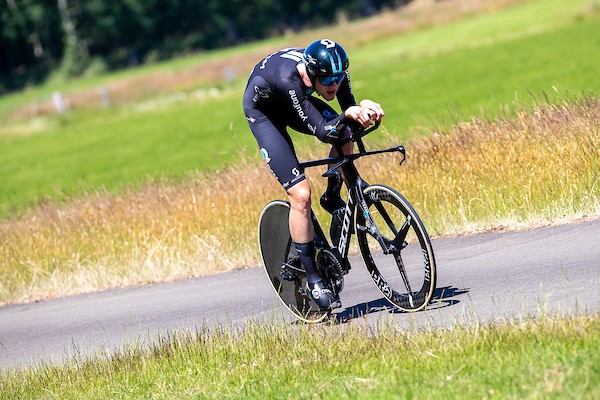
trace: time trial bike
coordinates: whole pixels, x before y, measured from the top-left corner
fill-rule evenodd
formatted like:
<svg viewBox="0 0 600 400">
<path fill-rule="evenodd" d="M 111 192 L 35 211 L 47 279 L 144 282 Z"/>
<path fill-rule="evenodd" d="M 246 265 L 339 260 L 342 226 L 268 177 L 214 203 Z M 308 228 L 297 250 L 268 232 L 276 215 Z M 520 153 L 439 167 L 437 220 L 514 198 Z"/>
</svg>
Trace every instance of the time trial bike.
<svg viewBox="0 0 600 400">
<path fill-rule="evenodd" d="M 385 298 L 394 306 L 403 311 L 411 312 L 423 310 L 431 300 L 436 286 L 436 265 L 432 245 L 425 227 L 414 208 L 396 189 L 380 184 L 369 184 L 362 179 L 355 164 L 356 159 L 384 153 L 398 153 L 402 155 L 401 164 L 407 159 L 404 145 L 370 152 L 365 149 L 363 137 L 377 128 L 378 124 L 368 129 L 354 128 L 351 138 L 357 144 L 358 152 L 344 156 L 340 144 L 333 143 L 340 156 L 302 162 L 300 166 L 304 169 L 319 166 L 330 165 L 322 177 L 330 177 L 342 173 L 349 193 L 344 208 L 334 211 L 330 231 L 331 245 L 313 211 L 312 218 L 315 231 L 316 265 L 325 285 L 338 296 L 344 287 L 344 277 L 351 268 L 348 258 L 351 235 L 356 234 L 362 259 L 373 281 Z M 289 229 L 289 202 L 282 200 L 273 200 L 264 207 L 259 219 L 259 247 L 267 276 L 280 300 L 297 318 L 305 322 L 314 323 L 323 321 L 332 311 L 320 309 L 312 299 L 308 290 L 305 273 L 291 239 Z"/>
</svg>

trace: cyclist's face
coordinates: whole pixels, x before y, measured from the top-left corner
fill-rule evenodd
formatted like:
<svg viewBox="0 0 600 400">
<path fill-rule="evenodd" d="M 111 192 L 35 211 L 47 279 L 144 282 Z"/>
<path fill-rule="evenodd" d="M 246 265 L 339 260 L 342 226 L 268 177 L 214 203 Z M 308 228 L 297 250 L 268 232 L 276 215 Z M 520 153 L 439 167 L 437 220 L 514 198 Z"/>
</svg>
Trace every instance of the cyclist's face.
<svg viewBox="0 0 600 400">
<path fill-rule="evenodd" d="M 339 88 L 339 84 L 334 81 L 329 86 L 325 86 L 318 80 L 320 79 L 315 79 L 315 91 L 321 96 L 328 101 L 330 101 L 334 99 L 336 95 Z"/>
</svg>

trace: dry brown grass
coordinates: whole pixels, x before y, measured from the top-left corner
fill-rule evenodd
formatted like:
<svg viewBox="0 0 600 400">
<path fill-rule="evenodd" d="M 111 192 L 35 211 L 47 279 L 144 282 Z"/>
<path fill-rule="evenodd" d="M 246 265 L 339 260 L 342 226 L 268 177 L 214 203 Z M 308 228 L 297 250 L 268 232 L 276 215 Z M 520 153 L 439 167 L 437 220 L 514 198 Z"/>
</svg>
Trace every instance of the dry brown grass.
<svg viewBox="0 0 600 400">
<path fill-rule="evenodd" d="M 600 206 L 600 102 L 597 97 L 574 104 L 548 105 L 537 108 L 533 113 L 519 112 L 517 118 L 502 118 L 492 122 L 476 119 L 456 125 L 451 131 L 412 140 L 406 148 L 409 154 L 406 166 L 386 169 L 382 166 L 393 165 L 392 160 L 382 160 L 379 164 L 381 171 L 376 173 L 377 179 L 389 182 L 412 200 L 433 234 L 465 233 L 505 227 L 542 225 L 554 222 L 599 215 Z"/>
<path fill-rule="evenodd" d="M 115 287 L 171 280 L 258 265 L 257 222 L 261 208 L 271 199 L 284 197 L 284 193 L 264 166 L 248 162 L 213 176 L 195 175 L 182 184 L 156 183 L 116 196 L 100 192 L 62 206 L 47 204 L 17 220 L 0 222 L 0 303 L 29 301 Z M 385 183 L 398 189 L 412 202 L 432 235 L 469 233 L 490 229 L 547 224 L 584 217 L 600 217 L 600 97 L 571 104 L 543 106 L 530 113 L 522 112 L 515 118 L 504 118 L 492 122 L 475 119 L 458 125 L 450 131 L 412 140 L 406 144 L 408 157 L 404 165 L 398 166 L 398 156 L 383 155 L 360 160 L 359 167 L 367 181 Z M 308 174 L 316 195 L 324 189 L 324 181 L 317 178 L 321 170 L 313 169 Z M 323 146 L 317 146 L 319 153 L 304 153 L 303 158 L 323 157 L 327 151 Z M 389 145 L 399 144 L 389 135 Z M 324 213 L 316 212 L 323 221 Z"/>
<path fill-rule="evenodd" d="M 117 197 L 106 193 L 97 193 L 62 207 L 45 205 L 20 221 L 4 221 L 0 227 L 2 272 L 5 277 L 0 285 L 0 302 L 11 300 L 26 301 L 112 287 L 161 281 L 228 270 L 258 263 L 254 254 L 257 211 L 256 206 L 257 198 L 275 197 L 278 187 L 271 182 L 261 168 L 248 168 L 244 170 L 226 172 L 214 177 L 196 176 L 183 185 L 151 184 L 138 191 L 130 191 Z"/>
</svg>

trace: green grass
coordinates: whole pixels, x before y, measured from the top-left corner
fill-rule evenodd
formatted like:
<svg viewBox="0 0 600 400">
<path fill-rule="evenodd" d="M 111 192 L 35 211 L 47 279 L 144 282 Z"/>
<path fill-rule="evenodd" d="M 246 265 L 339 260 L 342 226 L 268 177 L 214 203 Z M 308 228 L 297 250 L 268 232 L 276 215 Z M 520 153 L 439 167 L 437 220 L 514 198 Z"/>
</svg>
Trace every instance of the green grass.
<svg viewBox="0 0 600 400">
<path fill-rule="evenodd" d="M 547 96 L 551 102 L 586 92 L 597 93 L 600 88 L 597 66 L 600 62 L 600 25 L 597 13 L 589 10 L 591 2 L 581 0 L 569 3 L 553 0 L 539 0 L 516 7 L 366 44 L 351 50 L 354 89 L 358 98 L 375 98 L 383 104 L 387 113 L 384 127 L 401 137 L 413 135 L 433 126 L 442 128 L 484 110 L 489 117 L 514 109 L 514 104 L 530 104 Z M 226 165 L 235 165 L 239 152 L 254 154 L 255 145 L 244 120 L 240 105 L 244 82 L 240 80 L 222 88 L 221 94 L 209 100 L 193 100 L 193 96 L 165 105 L 160 98 L 142 105 L 73 113 L 63 118 L 45 117 L 17 127 L 6 126 L 0 138 L 0 217 L 5 217 L 34 205 L 42 198 L 64 200 L 103 188 L 113 192 L 165 177 L 183 179 L 192 170 L 217 170 Z M 176 62 L 169 68 L 178 69 L 190 63 L 257 48 L 253 47 L 233 49 Z M 110 76 L 79 82 L 83 86 L 95 86 Z M 19 100 L 18 95 L 1 100 L 5 104 Z M 133 75 L 136 71 L 125 71 L 114 78 Z M 162 65 L 144 67 L 139 73 L 154 68 L 166 68 Z"/>
<path fill-rule="evenodd" d="M 371 97 L 387 99 L 386 110 L 393 118 L 391 129 L 410 129 L 415 122 L 430 127 L 432 122 L 436 125 L 468 119 L 470 115 L 482 115 L 482 109 L 490 118 L 519 105 L 530 104 L 534 101 L 552 101 L 583 92 L 597 92 L 600 88 L 600 77 L 595 71 L 600 58 L 600 25 L 597 20 L 575 22 L 571 24 L 535 34 L 518 33 L 503 40 L 500 36 L 492 44 L 483 44 L 486 40 L 495 36 L 472 32 L 472 42 L 480 44 L 472 48 L 467 46 L 454 49 L 433 49 L 434 55 L 407 59 L 403 61 L 401 53 L 397 56 L 398 68 L 393 72 L 387 64 L 375 66 L 359 75 L 369 87 Z M 443 29 L 449 38 L 461 32 L 460 27 L 452 26 Z M 385 55 L 387 42 L 378 46 Z M 396 96 L 391 101 L 389 92 L 390 87 Z M 397 119 L 396 115 L 408 116 L 408 119 Z M 486 24 L 487 18 L 475 26 Z M 389 47 L 395 47 L 391 39 Z"/>
<path fill-rule="evenodd" d="M 284 42 L 280 39 L 246 44 L 242 47 L 231 47 L 178 58 L 158 63 L 152 63 L 89 77 L 66 79 L 60 76 L 58 72 L 42 85 L 27 88 L 21 91 L 5 95 L 0 97 L 0 121 L 6 120 L 15 107 L 47 100 L 53 92 L 58 90 L 67 93 L 83 89 L 96 89 L 105 87 L 115 82 L 119 82 L 153 73 L 172 72 L 179 72 L 189 68 L 209 62 L 222 59 L 237 53 L 251 52 L 261 48 L 273 42 Z M 214 87 L 214 82 L 202 80 L 197 83 L 199 87 Z M 152 97 L 149 92 L 148 97 Z"/>
<path fill-rule="evenodd" d="M 193 174 L 184 182 L 164 182 L 131 189 L 117 196 L 102 192 L 92 194 L 65 205 L 46 204 L 17 220 L 7 220 L 0 222 L 0 303 L 30 301 L 113 287 L 163 281 L 261 264 L 256 247 L 258 215 L 267 202 L 285 194 L 264 166 L 251 165 L 242 158 L 238 168 L 214 174 Z M 504 117 L 491 122 L 474 118 L 448 131 L 406 141 L 407 161 L 398 166 L 398 155 L 377 156 L 357 162 L 362 175 L 369 182 L 385 183 L 401 191 L 417 209 L 430 234 L 435 236 L 478 232 L 501 227 L 535 226 L 600 215 L 600 97 L 556 105 L 540 106 L 530 112 L 519 111 L 518 117 Z M 324 189 L 323 169 L 315 168 L 307 171 L 316 199 Z M 313 208 L 327 232 L 330 218 L 319 206 Z M 385 146 L 398 145 L 397 138 L 380 132 L 380 138 L 388 137 Z M 321 148 L 315 148 L 306 158 L 319 157 Z"/>
<path fill-rule="evenodd" d="M 8 207 L 47 196 L 60 199 L 79 195 L 105 187 L 110 190 L 124 188 L 130 185 L 138 185 L 152 178 L 160 178 L 164 176 L 182 176 L 197 169 L 201 170 L 214 171 L 225 163 L 231 163 L 244 145 L 250 145 L 251 135 L 242 136 L 230 130 L 229 115 L 224 115 L 223 110 L 229 110 L 220 99 L 211 103 L 197 104 L 163 110 L 159 109 L 152 112 L 126 113 L 119 115 L 94 116 L 64 121 L 62 125 L 45 133 L 6 141 L 0 154 L 0 175 L 2 179 L 2 210 L 6 212 Z M 210 121 L 205 122 L 213 128 L 209 130 L 199 129 L 197 119 L 210 117 Z M 223 132 L 218 136 L 212 129 Z M 238 144 L 234 145 L 237 137 Z"/>
<path fill-rule="evenodd" d="M 508 324 L 457 326 L 447 330 L 428 330 L 421 332 L 401 332 L 390 322 L 382 321 L 374 328 L 356 324 L 345 326 L 296 326 L 277 322 L 252 324 L 244 328 L 224 327 L 211 332 L 207 329 L 168 335 L 146 350 L 136 346 L 112 358 L 102 357 L 88 361 L 72 361 L 63 366 L 41 366 L 20 372 L 0 373 L 0 390 L 6 398 L 33 399 L 41 398 L 82 399 L 100 398 L 123 399 L 273 398 L 374 399 L 472 399 L 477 398 L 560 399 L 594 399 L 600 397 L 600 316 L 583 316 L 578 318 L 556 319 L 544 317 L 537 321 Z"/>
<path fill-rule="evenodd" d="M 365 44 L 351 50 L 354 89 L 357 96 L 379 99 L 388 111 L 384 127 L 394 136 L 404 138 L 464 121 L 452 131 L 410 143 L 408 163 L 399 169 L 387 168 L 392 160 L 381 160 L 368 174 L 386 173 L 384 181 L 404 191 L 434 233 L 442 233 L 464 223 L 486 227 L 502 225 L 504 221 L 554 220 L 562 215 L 597 214 L 599 169 L 597 116 L 599 25 L 591 1 L 539 0 L 513 8 Z M 0 133 L 0 216 L 5 218 L 45 197 L 64 201 L 101 188 L 116 192 L 134 186 L 122 196 L 107 196 L 102 192 L 63 207 L 46 207 L 16 221 L 4 220 L 0 226 L 3 279 L 0 285 L 1 301 L 25 300 L 197 274 L 199 254 L 209 265 L 216 256 L 226 254 L 242 265 L 253 265 L 256 240 L 247 238 L 256 228 L 255 202 L 281 193 L 271 177 L 242 157 L 244 171 L 214 175 L 210 185 L 193 170 L 214 171 L 239 162 L 238 152 L 253 154 L 254 144 L 241 113 L 240 97 L 244 82 L 237 80 L 210 101 L 187 99 L 170 103 L 164 97 L 106 110 L 77 111 L 63 118 L 40 118 L 20 126 L 5 125 Z M 42 365 L 20 371 L 0 370 L 0 397 L 9 399 L 168 398 L 471 398 L 600 399 L 600 316 L 548 319 L 508 324 L 462 326 L 459 320 L 450 329 L 403 333 L 391 322 L 383 321 L 375 328 L 365 328 L 357 320 L 343 326 L 302 326 L 252 322 L 245 328 L 227 327 L 168 335 L 155 344 L 134 346 L 117 355 L 65 362 L 63 366 Z M 229 52 L 248 51 L 256 47 L 244 47 L 68 84 L 65 88 L 92 87 L 154 69 L 178 68 Z M 22 99 L 35 98 L 56 89 L 50 85 L 0 99 L 0 116 Z M 519 115 L 494 123 L 477 120 L 463 122 L 483 109 L 488 117 L 517 111 Z M 587 106 L 563 104 L 562 100 L 596 92 Z M 561 105 L 522 112 L 531 103 L 546 102 L 546 98 Z M 137 186 L 162 177 L 186 181 L 182 183 Z M 234 224 L 216 227 L 224 212 Z M 228 189 L 243 182 L 232 195 Z M 226 238 L 245 238 L 239 244 Z"/>
</svg>

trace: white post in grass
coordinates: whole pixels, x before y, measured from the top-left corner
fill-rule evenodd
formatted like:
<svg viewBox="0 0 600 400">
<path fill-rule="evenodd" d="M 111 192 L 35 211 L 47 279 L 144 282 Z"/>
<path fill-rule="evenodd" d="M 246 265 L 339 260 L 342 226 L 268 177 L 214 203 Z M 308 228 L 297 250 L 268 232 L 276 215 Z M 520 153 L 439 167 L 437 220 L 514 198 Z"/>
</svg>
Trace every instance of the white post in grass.
<svg viewBox="0 0 600 400">
<path fill-rule="evenodd" d="M 52 93 L 52 100 L 55 108 L 58 113 L 63 114 L 67 111 L 68 111 L 68 105 L 62 93 L 58 91 L 56 91 Z"/>
</svg>

